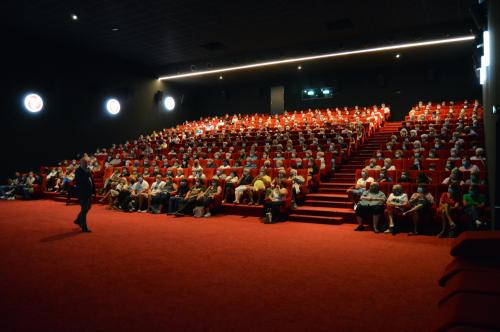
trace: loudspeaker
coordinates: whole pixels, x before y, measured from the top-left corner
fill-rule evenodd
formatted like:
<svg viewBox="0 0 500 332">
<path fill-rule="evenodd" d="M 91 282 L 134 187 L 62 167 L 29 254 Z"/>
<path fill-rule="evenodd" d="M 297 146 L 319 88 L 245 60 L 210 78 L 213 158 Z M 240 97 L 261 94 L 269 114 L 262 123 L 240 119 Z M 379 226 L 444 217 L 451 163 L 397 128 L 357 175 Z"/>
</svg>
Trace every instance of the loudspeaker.
<svg viewBox="0 0 500 332">
<path fill-rule="evenodd" d="M 154 98 L 154 100 L 156 104 L 160 103 L 163 98 L 163 92 L 159 90 L 155 93 Z"/>
</svg>

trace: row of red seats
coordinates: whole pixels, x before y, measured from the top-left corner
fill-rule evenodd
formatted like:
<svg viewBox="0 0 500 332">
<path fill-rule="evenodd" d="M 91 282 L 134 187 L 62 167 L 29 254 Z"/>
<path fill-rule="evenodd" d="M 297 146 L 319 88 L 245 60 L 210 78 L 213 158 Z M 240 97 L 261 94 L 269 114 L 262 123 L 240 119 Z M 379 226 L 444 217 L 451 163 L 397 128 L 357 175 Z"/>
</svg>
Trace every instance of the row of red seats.
<svg viewBox="0 0 500 332">
<path fill-rule="evenodd" d="M 435 165 L 437 171 L 443 171 L 448 160 L 443 158 L 431 160 L 427 159 L 421 160 L 421 164 L 424 170 L 428 170 L 431 164 Z M 395 166 L 396 170 L 400 171 L 405 170 L 411 170 L 412 165 L 414 165 L 414 159 L 408 158 L 403 159 L 391 159 L 391 164 Z M 486 171 L 486 165 L 485 161 L 479 160 L 470 160 L 470 163 L 477 166 L 481 171 Z M 452 164 L 456 167 L 460 167 L 462 160 L 450 160 Z M 376 160 L 376 164 L 382 167 L 384 164 L 384 160 Z M 365 161 L 365 166 L 368 166 L 370 162 L 370 158 Z"/>
<path fill-rule="evenodd" d="M 424 173 L 426 176 L 431 178 L 433 184 L 440 184 L 450 175 L 451 171 L 440 171 L 418 170 L 409 170 L 405 172 L 407 172 L 409 176 L 410 180 L 415 181 L 419 173 Z M 403 171 L 387 171 L 387 176 L 391 178 L 395 184 L 399 179 Z M 372 177 L 376 182 L 378 178 L 379 180 L 380 171 L 368 170 L 367 172 L 369 177 Z M 470 178 L 470 172 L 462 172 L 462 180 L 466 180 Z M 357 179 L 361 178 L 361 170 L 357 169 L 355 174 Z M 480 179 L 487 179 L 487 174 L 487 172 L 480 173 Z"/>
</svg>

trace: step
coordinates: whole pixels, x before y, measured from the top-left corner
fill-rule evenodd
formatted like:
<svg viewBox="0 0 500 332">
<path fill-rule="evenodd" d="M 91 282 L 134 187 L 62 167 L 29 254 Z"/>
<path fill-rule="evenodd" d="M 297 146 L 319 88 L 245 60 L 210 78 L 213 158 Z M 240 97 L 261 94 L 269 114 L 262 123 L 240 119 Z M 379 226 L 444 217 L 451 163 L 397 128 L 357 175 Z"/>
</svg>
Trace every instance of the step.
<svg viewBox="0 0 500 332">
<path fill-rule="evenodd" d="M 340 217 L 328 217 L 326 216 L 308 215 L 290 214 L 288 218 L 289 221 L 298 222 L 314 223 L 329 224 L 342 224 L 344 218 Z"/>
<path fill-rule="evenodd" d="M 355 211 L 351 208 L 337 208 L 323 207 L 305 206 L 301 206 L 293 210 L 294 214 L 304 215 L 325 216 L 335 216 L 339 217 L 348 216 L 353 216 Z"/>
<path fill-rule="evenodd" d="M 320 189 L 327 188 L 340 188 L 338 187 L 346 188 L 346 189 L 352 186 L 354 184 L 350 182 L 322 182 L 320 185 Z"/>
<path fill-rule="evenodd" d="M 226 204 L 222 204 L 221 211 L 221 213 L 228 214 L 237 215 L 252 216 L 256 216 L 260 217 L 263 216 L 263 207 L 262 205 L 258 206 L 251 206 L 244 204 L 240 204 L 224 203 Z"/>
<path fill-rule="evenodd" d="M 345 187 L 347 188 L 320 188 L 318 193 L 327 194 L 342 194 L 346 192 L 346 190 L 350 187 Z"/>
<path fill-rule="evenodd" d="M 313 200 L 309 200 L 307 199 L 304 203 L 303 207 L 304 206 L 312 206 L 321 207 L 342 208 L 352 208 L 353 204 L 352 202 L 346 201 L 348 202 L 336 201 L 331 201 Z"/>
<path fill-rule="evenodd" d="M 328 193 L 321 193 L 307 194 L 306 199 L 314 200 L 331 201 L 349 201 L 348 195 L 344 192 L 345 193 L 338 193 L 334 194 Z"/>
</svg>

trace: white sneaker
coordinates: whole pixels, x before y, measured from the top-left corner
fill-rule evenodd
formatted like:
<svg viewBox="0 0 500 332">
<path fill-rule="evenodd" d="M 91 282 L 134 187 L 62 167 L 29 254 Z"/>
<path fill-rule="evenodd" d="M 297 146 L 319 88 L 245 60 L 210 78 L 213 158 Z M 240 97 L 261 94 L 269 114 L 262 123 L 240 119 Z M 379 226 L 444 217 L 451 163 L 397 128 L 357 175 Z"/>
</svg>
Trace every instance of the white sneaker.
<svg viewBox="0 0 500 332">
<path fill-rule="evenodd" d="M 212 213 L 208 212 L 203 216 L 207 218 L 211 216 L 211 214 Z"/>
<path fill-rule="evenodd" d="M 357 204 L 354 204 L 354 205 L 353 209 L 356 210 L 357 206 Z"/>
<path fill-rule="evenodd" d="M 267 212 L 266 215 L 265 219 L 265 223 L 269 223 L 268 224 L 272 223 L 272 214 L 271 212 Z"/>
<path fill-rule="evenodd" d="M 8 197 L 7 200 L 15 200 L 15 197 Z"/>
</svg>

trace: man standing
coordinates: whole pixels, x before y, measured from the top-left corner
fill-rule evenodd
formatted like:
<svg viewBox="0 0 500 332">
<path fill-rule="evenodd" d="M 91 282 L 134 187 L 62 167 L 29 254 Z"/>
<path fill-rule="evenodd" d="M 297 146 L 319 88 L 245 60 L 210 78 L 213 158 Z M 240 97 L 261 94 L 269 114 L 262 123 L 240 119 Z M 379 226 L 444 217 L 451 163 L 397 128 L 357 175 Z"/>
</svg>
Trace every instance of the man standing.
<svg viewBox="0 0 500 332">
<path fill-rule="evenodd" d="M 91 174 L 90 170 L 88 168 L 88 162 L 85 157 L 80 160 L 80 167 L 78 167 L 75 173 L 75 182 L 77 195 L 81 210 L 77 218 L 74 223 L 80 226 L 83 232 L 91 232 L 87 226 L 86 220 L 86 216 L 91 207 L 92 195 L 94 191 L 94 185 Z"/>
</svg>

